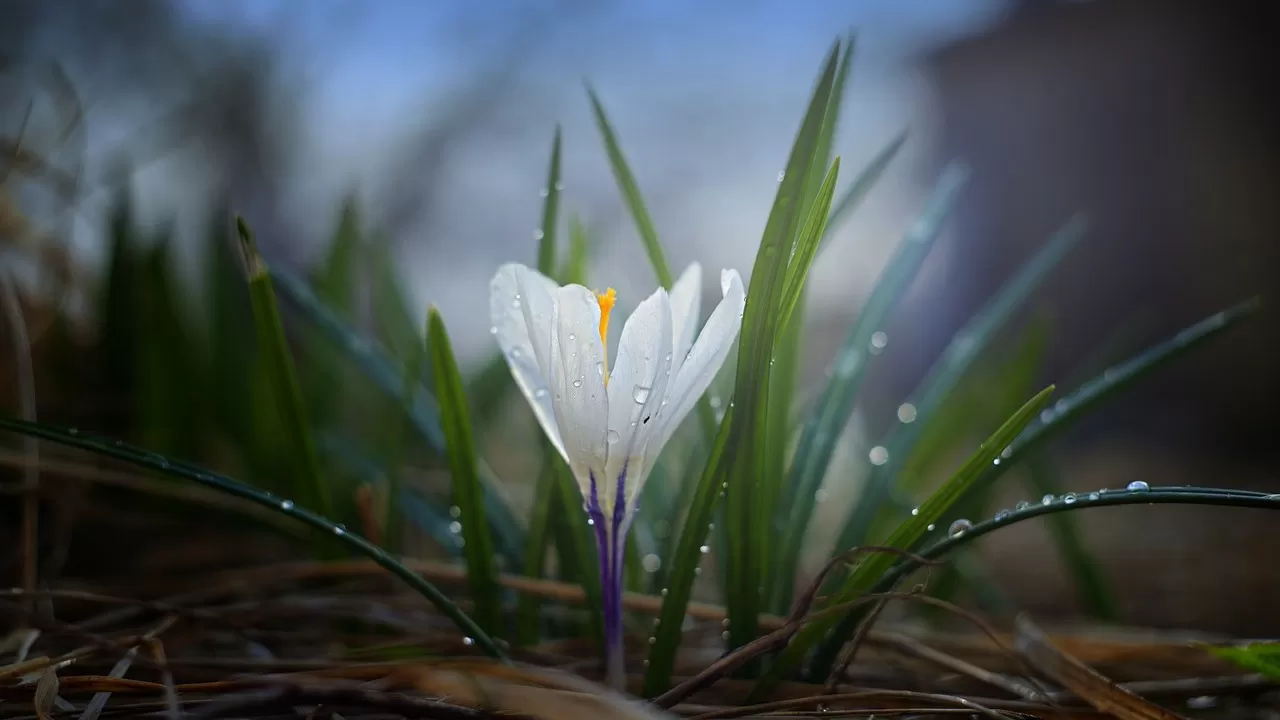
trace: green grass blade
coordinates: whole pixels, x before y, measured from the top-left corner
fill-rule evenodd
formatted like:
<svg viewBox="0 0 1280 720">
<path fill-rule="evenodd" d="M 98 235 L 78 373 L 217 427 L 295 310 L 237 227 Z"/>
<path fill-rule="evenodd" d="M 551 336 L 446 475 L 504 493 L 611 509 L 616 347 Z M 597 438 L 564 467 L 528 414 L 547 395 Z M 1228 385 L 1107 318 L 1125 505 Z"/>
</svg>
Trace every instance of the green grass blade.
<svg viewBox="0 0 1280 720">
<path fill-rule="evenodd" d="M 863 169 L 835 203 L 826 224 L 824 237 L 820 243 L 817 251 L 819 255 L 829 244 L 828 240 L 832 232 L 859 207 L 871 189 L 875 187 L 882 175 L 905 143 L 909 133 L 904 130 L 887 144 Z"/>
<path fill-rule="evenodd" d="M 1048 529 L 1075 585 L 1084 609 L 1095 619 L 1105 621 L 1117 621 L 1119 617 L 1117 606 L 1101 570 L 1083 543 L 1078 529 L 1069 514 L 1062 513 L 1050 516 L 1047 520 Z M 1029 459 L 1028 485 L 1038 497 L 1050 496 L 1057 497 L 1063 494 L 1055 470 L 1047 457 L 1041 453 Z"/>
<path fill-rule="evenodd" d="M 374 282 L 370 292 L 374 320 L 380 336 L 393 357 L 403 360 L 412 358 L 423 351 L 420 323 L 414 319 L 414 314 L 410 309 L 410 303 L 397 270 L 398 266 L 390 244 L 384 241 L 377 244 L 374 251 Z"/>
<path fill-rule="evenodd" d="M 757 637 L 762 585 L 770 559 L 770 532 L 759 532 L 772 524 L 772 497 L 760 497 L 761 492 L 770 493 L 770 482 L 763 477 L 771 444 L 768 405 L 772 363 L 781 333 L 779 310 L 788 262 L 794 247 L 800 218 L 798 211 L 832 93 L 840 47 L 838 43 L 830 51 L 787 161 L 752 269 L 740 339 L 734 393 L 736 413 L 725 459 L 726 504 L 725 519 L 728 542 L 725 586 L 731 648 L 743 646 Z"/>
<path fill-rule="evenodd" d="M 703 555 L 700 549 L 706 542 L 715 507 L 724 495 L 722 469 L 733 422 L 734 407 L 731 402 L 725 412 L 709 457 L 696 487 L 674 554 L 664 559 L 669 565 L 666 576 L 666 586 L 660 591 L 663 599 L 650 647 L 643 688 L 644 697 L 655 697 L 669 688 L 682 635 L 682 629 L 693 586 Z"/>
<path fill-rule="evenodd" d="M 549 543 L 553 530 L 551 526 L 551 514 L 557 498 L 556 493 L 554 468 L 549 461 L 544 463 L 536 482 L 527 533 L 526 553 L 522 572 L 526 577 L 539 578 L 544 577 L 544 567 Z M 542 622 L 541 613 L 541 597 L 533 593 L 525 593 L 518 599 L 516 640 L 523 647 L 535 646 L 541 639 Z"/>
<path fill-rule="evenodd" d="M 892 482 L 921 435 L 922 428 L 936 412 L 979 355 L 1043 279 L 1079 241 L 1087 227 L 1085 220 L 1078 216 L 1073 218 L 1049 239 L 1045 246 L 954 336 L 939 358 L 907 401 L 915 410 L 913 421 L 896 423 L 880 446 L 887 449 L 888 461 L 873 467 L 839 537 L 837 548 L 850 548 L 869 542 L 873 525 L 889 498 Z"/>
<path fill-rule="evenodd" d="M 1052 408 L 1046 409 L 1035 422 L 1006 449 L 1000 465 L 990 468 L 989 473 L 998 474 L 1006 470 L 1085 414 L 1140 379 L 1174 359 L 1199 346 L 1253 313 L 1260 307 L 1260 301 L 1253 299 L 1214 314 L 1184 329 L 1171 338 L 1151 347 L 1134 357 L 1110 368 L 1055 403 Z"/>
<path fill-rule="evenodd" d="M 275 268 L 270 272 L 276 289 L 291 300 L 328 338 L 344 351 L 372 384 L 389 398 L 398 401 L 403 399 L 404 374 L 383 350 L 361 337 L 336 318 L 301 281 Z M 521 528 L 509 506 L 501 496 L 499 481 L 481 459 L 477 468 L 485 487 L 485 509 L 498 547 L 510 567 L 517 567 L 522 562 L 524 541 Z M 407 415 L 415 431 L 438 455 L 446 454 L 444 432 L 440 422 L 440 410 L 432 394 L 421 388 L 416 394 Z"/>
<path fill-rule="evenodd" d="M 435 586 L 372 543 L 310 510 L 242 483 L 193 465 L 174 460 L 116 441 L 66 429 L 8 418 L 0 418 L 0 429 L 113 458 L 142 468 L 194 483 L 249 501 L 300 522 L 346 546 L 353 551 L 370 559 L 407 584 L 430 602 L 464 633 L 475 641 L 475 645 L 489 656 L 505 660 L 507 656 L 480 627 Z"/>
<path fill-rule="evenodd" d="M 543 190 L 544 202 L 541 225 L 538 236 L 539 243 L 538 252 L 538 270 L 549 277 L 554 277 L 556 268 L 556 257 L 557 253 L 556 236 L 558 225 L 558 215 L 561 187 L 561 129 L 557 124 L 553 141 L 547 184 Z"/>
<path fill-rule="evenodd" d="M 779 567 L 796 567 L 804 541 L 804 534 L 814 510 L 816 497 L 840 437 L 852 413 L 866 368 L 873 335 L 884 322 L 915 276 L 937 237 L 967 178 L 968 170 L 953 164 L 944 171 L 931 194 L 921 215 L 913 224 L 879 278 L 871 294 L 837 354 L 832 375 L 804 427 L 795 453 L 786 495 L 790 497 L 789 516 L 780 551 Z M 791 598 L 793 578 L 782 574 L 776 586 L 772 605 L 776 607 Z"/>
<path fill-rule="evenodd" d="M 589 242 L 586 228 L 578 216 L 572 215 L 569 221 L 569 255 L 558 276 L 561 282 L 565 284 L 575 283 L 580 284 L 585 283 L 587 272 L 587 265 L 589 258 Z"/>
<path fill-rule="evenodd" d="M 298 379 L 277 306 L 275 293 L 267 267 L 258 252 L 250 230 L 242 218 L 237 217 L 237 229 L 244 255 L 260 356 L 271 380 L 270 384 L 282 429 L 286 437 L 294 465 L 292 494 L 322 516 L 333 515 L 333 505 L 328 484 L 320 469 Z"/>
<path fill-rule="evenodd" d="M 1274 642 L 1260 642 L 1241 645 L 1229 646 L 1204 646 L 1205 650 L 1244 669 L 1259 673 L 1270 679 L 1280 680 L 1280 643 Z"/>
<path fill-rule="evenodd" d="M 603 139 L 612 170 L 619 188 L 635 222 L 640 236 L 659 282 L 665 288 L 670 289 L 674 281 L 652 220 L 645 204 L 634 176 L 623 153 L 615 133 L 594 90 L 588 86 L 587 90 L 596 122 Z"/>
<path fill-rule="evenodd" d="M 974 490 L 984 479 L 984 470 L 998 460 L 1001 452 L 1035 417 L 1048 400 L 1053 390 L 1051 385 L 1031 399 L 991 435 L 950 478 L 931 494 L 927 500 L 891 533 L 885 544 L 893 547 L 912 548 L 929 532 L 929 527 L 938 522 L 950 508 Z M 769 671 L 752 690 L 751 697 L 756 697 L 796 671 L 810 651 L 818 647 L 810 671 L 810 677 L 825 677 L 837 654 L 854 630 L 860 615 L 851 612 L 843 620 L 835 617 L 819 620 L 804 627 L 774 662 Z M 845 602 L 865 592 L 894 565 L 896 558 L 883 552 L 865 557 L 841 584 L 839 591 L 832 599 L 833 603 Z"/>
<path fill-rule="evenodd" d="M 780 325 L 787 325 L 799 301 L 811 266 L 827 224 L 841 159 L 837 157 L 832 163 L 817 193 L 814 203 L 809 209 L 808 214 L 796 243 L 795 253 L 787 267 L 780 309 Z"/>
<path fill-rule="evenodd" d="M 476 620 L 488 633 L 498 634 L 502 621 L 500 594 L 494 562 L 493 544 L 483 502 L 485 492 L 480 480 L 472 430 L 466 399 L 448 335 L 438 310 L 433 305 L 428 311 L 427 346 L 435 381 L 435 388 L 440 400 L 441 419 L 447 441 L 447 452 L 452 478 L 453 504 L 460 509 L 461 536 Z"/>
</svg>

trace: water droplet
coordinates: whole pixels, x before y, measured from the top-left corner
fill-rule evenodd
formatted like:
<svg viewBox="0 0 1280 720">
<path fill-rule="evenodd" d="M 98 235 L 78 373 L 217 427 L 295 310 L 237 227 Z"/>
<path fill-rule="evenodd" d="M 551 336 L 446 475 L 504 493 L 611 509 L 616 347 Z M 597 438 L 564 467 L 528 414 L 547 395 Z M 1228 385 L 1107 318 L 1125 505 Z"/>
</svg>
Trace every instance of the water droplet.
<svg viewBox="0 0 1280 720">
<path fill-rule="evenodd" d="M 588 517 L 587 522 L 588 526 L 594 526 L 595 522 L 593 518 Z"/>
<path fill-rule="evenodd" d="M 576 335 L 573 333 L 569 333 L 567 337 L 569 341 L 573 341 L 576 340 Z"/>
<path fill-rule="evenodd" d="M 650 553 L 645 555 L 642 560 L 642 565 L 645 571 L 649 573 L 655 573 L 661 568 L 661 560 L 658 555 Z"/>
<path fill-rule="evenodd" d="M 572 386 L 576 388 L 580 388 L 582 386 L 583 382 L 582 378 L 577 378 L 579 379 L 575 379 L 572 383 Z"/>
<path fill-rule="evenodd" d="M 451 517 L 455 518 L 459 518 L 461 514 L 461 510 L 459 506 L 454 505 L 449 508 L 449 513 Z"/>
<path fill-rule="evenodd" d="M 910 513 L 913 517 L 919 515 L 919 507 L 913 507 L 910 512 Z"/>
<path fill-rule="evenodd" d="M 781 183 L 782 182 L 784 181 L 785 177 L 785 170 L 783 171 L 779 171 L 777 175 L 777 182 Z"/>
<path fill-rule="evenodd" d="M 720 397 L 715 395 L 709 396 L 708 403 L 712 409 L 719 409 L 721 405 L 722 401 Z"/>
<path fill-rule="evenodd" d="M 995 513 L 993 519 L 997 522 L 1001 522 L 1009 517 L 1010 513 L 1007 509 L 1002 509 Z"/>
<path fill-rule="evenodd" d="M 618 442 L 620 438 L 620 436 L 618 432 L 614 430 L 609 430 L 607 435 L 607 439 L 609 444 L 614 444 Z"/>
<path fill-rule="evenodd" d="M 948 535 L 952 537 L 957 537 L 971 530 L 973 526 L 970 520 L 964 519 L 957 519 L 948 527 Z"/>
<path fill-rule="evenodd" d="M 700 553 L 705 554 L 709 553 L 710 549 L 709 546 L 704 544 L 704 545 L 700 546 L 699 551 L 700 549 Z"/>
<path fill-rule="evenodd" d="M 897 416 L 900 422 L 905 423 L 910 423 L 915 421 L 917 417 L 917 409 L 912 403 L 904 403 L 898 407 Z"/>
<path fill-rule="evenodd" d="M 1041 411 L 1039 418 L 1041 423 L 1046 424 L 1050 423 L 1054 417 L 1054 412 L 1050 409 L 1046 409 Z"/>
<path fill-rule="evenodd" d="M 665 597 L 667 596 L 669 592 L 668 588 L 662 588 L 660 591 L 660 596 Z"/>
<path fill-rule="evenodd" d="M 556 182 L 554 186 L 557 191 L 563 191 L 565 186 L 563 182 Z"/>
<path fill-rule="evenodd" d="M 695 567 L 694 572 L 695 576 L 701 575 L 702 571 L 702 567 Z"/>
<path fill-rule="evenodd" d="M 821 503 L 825 502 L 828 496 L 828 492 L 825 488 L 821 488 L 815 492 L 815 500 L 817 503 Z"/>
<path fill-rule="evenodd" d="M 513 308 L 521 308 L 521 298 L 519 294 L 516 294 L 513 298 L 511 304 Z"/>
<path fill-rule="evenodd" d="M 534 229 L 532 234 L 534 240 L 541 240 L 544 236 L 544 232 L 540 229 Z"/>
<path fill-rule="evenodd" d="M 280 502 L 281 509 L 286 511 L 291 510 L 294 506 L 293 501 L 287 499 Z"/>
<path fill-rule="evenodd" d="M 869 453 L 869 459 L 872 464 L 878 466 L 883 465 L 889 460 L 889 454 L 887 448 L 880 446 L 874 446 Z"/>
<path fill-rule="evenodd" d="M 540 198 L 545 198 L 549 196 L 549 189 L 545 187 L 540 189 L 539 194 Z"/>
<path fill-rule="evenodd" d="M 457 520 L 450 522 L 449 527 L 450 532 L 456 535 L 461 533 L 462 527 L 461 523 Z"/>
<path fill-rule="evenodd" d="M 1089 500 L 1094 501 L 1098 500 L 1100 497 L 1100 493 L 1097 491 L 1093 491 L 1088 494 Z"/>
<path fill-rule="evenodd" d="M 1015 511 L 1022 511 L 1027 510 L 1030 506 L 1030 502 L 1023 500 L 1025 501 L 1019 501 L 1015 506 Z"/>
<path fill-rule="evenodd" d="M 932 523 L 930 523 L 926 528 L 928 532 L 932 532 L 937 529 L 936 528 L 936 524 Z"/>
<path fill-rule="evenodd" d="M 341 536 L 345 535 L 345 528 L 340 525 L 334 527 L 333 531 L 335 535 Z"/>
<path fill-rule="evenodd" d="M 596 368 L 599 375 L 603 376 L 604 372 L 604 365 L 602 361 L 598 361 L 596 364 Z"/>
<path fill-rule="evenodd" d="M 638 404 L 644 404 L 647 400 L 651 391 L 650 387 L 639 385 L 635 385 L 633 389 L 633 399 Z"/>
<path fill-rule="evenodd" d="M 1069 409 L 1069 406 L 1065 399 L 1059 399 L 1054 405 L 1054 410 L 1056 414 L 1061 414 L 1065 412 Z"/>
<path fill-rule="evenodd" d="M 665 362 L 669 363 L 673 360 L 672 359 L 673 356 L 671 352 L 668 352 L 665 357 Z"/>
<path fill-rule="evenodd" d="M 992 463 L 995 467 L 1001 464 L 1001 458 L 997 457 L 993 459 Z"/>
<path fill-rule="evenodd" d="M 491 326 L 489 330 L 490 334 L 495 336 L 498 332 L 498 328 L 495 326 Z"/>
<path fill-rule="evenodd" d="M 1052 494 L 1045 494 L 1041 500 L 1041 504 L 1046 506 L 1052 504 L 1055 498 Z"/>
<path fill-rule="evenodd" d="M 872 334 L 870 341 L 870 351 L 874 354 L 879 354 L 887 345 L 888 339 L 887 334 L 882 331 L 877 331 Z"/>
<path fill-rule="evenodd" d="M 463 638 L 464 645 L 469 646 L 474 645 L 475 641 L 472 637 L 468 636 Z"/>
<path fill-rule="evenodd" d="M 656 637 L 652 636 L 651 635 L 648 639 L 648 643 L 651 645 L 656 644 Z"/>
<path fill-rule="evenodd" d="M 1066 493 L 1063 497 L 1063 502 L 1066 504 L 1074 504 L 1077 499 L 1076 495 L 1073 493 Z"/>
<path fill-rule="evenodd" d="M 1127 490 L 1131 492 L 1141 492 L 1148 491 L 1151 487 L 1144 481 L 1136 480 L 1129 483 L 1126 487 Z"/>
<path fill-rule="evenodd" d="M 722 639 L 726 641 L 730 640 L 730 633 L 728 630 L 724 630 L 721 634 Z"/>
<path fill-rule="evenodd" d="M 1010 458 L 1012 454 L 1012 446 L 1008 446 L 1001 451 L 1000 457 L 1006 459 Z"/>
<path fill-rule="evenodd" d="M 534 392 L 534 397 L 538 399 L 542 399 L 548 394 L 546 388 L 539 387 Z"/>
</svg>

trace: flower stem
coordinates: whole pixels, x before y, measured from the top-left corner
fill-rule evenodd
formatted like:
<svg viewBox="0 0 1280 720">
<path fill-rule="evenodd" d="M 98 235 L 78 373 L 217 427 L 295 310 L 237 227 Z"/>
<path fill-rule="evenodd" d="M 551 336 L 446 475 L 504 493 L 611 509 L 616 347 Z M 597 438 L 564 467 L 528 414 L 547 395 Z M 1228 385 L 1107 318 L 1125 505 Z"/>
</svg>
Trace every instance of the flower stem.
<svg viewBox="0 0 1280 720">
<path fill-rule="evenodd" d="M 591 477 L 591 489 L 588 505 L 588 514 L 593 527 L 599 556 L 602 591 L 602 608 L 604 632 L 604 655 L 607 684 L 613 689 L 626 692 L 625 654 L 622 609 L 623 579 L 622 568 L 627 526 L 624 520 L 625 512 L 623 491 L 625 471 L 619 481 L 617 497 L 612 518 L 606 519 L 598 495 L 595 478 Z"/>
</svg>

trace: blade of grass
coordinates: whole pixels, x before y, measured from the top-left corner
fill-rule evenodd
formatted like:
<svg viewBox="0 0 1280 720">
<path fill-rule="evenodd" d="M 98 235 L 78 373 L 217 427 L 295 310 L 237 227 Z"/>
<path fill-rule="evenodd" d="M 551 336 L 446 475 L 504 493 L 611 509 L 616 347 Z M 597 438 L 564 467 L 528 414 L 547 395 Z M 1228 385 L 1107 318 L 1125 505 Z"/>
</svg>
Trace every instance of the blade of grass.
<svg viewBox="0 0 1280 720">
<path fill-rule="evenodd" d="M 733 421 L 734 405 L 729 403 L 712 447 L 710 456 L 699 479 L 675 550 L 667 560 L 669 565 L 666 577 L 666 586 L 661 590 L 662 604 L 651 641 L 643 688 L 643 697 L 652 698 L 669 689 L 682 634 L 683 624 L 702 556 L 700 548 L 706 541 L 715 506 L 724 495 L 722 484 L 722 468 Z"/>
<path fill-rule="evenodd" d="M 1088 226 L 1083 216 L 1075 216 L 1055 233 L 1044 246 L 954 337 L 906 403 L 915 410 L 913 421 L 896 423 L 881 444 L 887 451 L 887 461 L 873 466 L 839 536 L 837 548 L 847 548 L 867 544 L 875 520 L 886 505 L 894 479 L 919 438 L 923 424 L 932 417 L 979 355 L 1043 279 L 1080 240 Z"/>
<path fill-rule="evenodd" d="M 549 462 L 545 462 L 536 482 L 528 527 L 528 539 L 523 568 L 524 576 L 532 578 L 544 577 L 544 568 L 548 547 L 548 542 L 552 534 L 551 515 L 556 498 L 554 469 Z M 518 601 L 516 638 L 521 646 L 532 647 L 541 641 L 542 622 L 541 613 L 541 597 L 532 593 L 522 594 Z"/>
<path fill-rule="evenodd" d="M 352 360 L 371 383 L 390 398 L 401 401 L 405 381 L 404 375 L 384 351 L 362 338 L 336 318 L 299 279 L 274 268 L 270 272 L 276 289 L 286 296 Z M 479 460 L 478 470 L 486 488 L 485 507 L 498 546 L 510 568 L 519 566 L 523 553 L 523 532 L 508 504 L 503 498 L 499 482 L 483 460 Z M 415 430 L 427 443 L 429 447 L 441 456 L 445 454 L 444 432 L 441 426 L 439 408 L 433 396 L 423 388 L 415 394 L 412 408 L 406 413 Z"/>
<path fill-rule="evenodd" d="M 808 273 L 826 228 L 840 164 L 840 158 L 836 157 L 817 191 L 814 203 L 810 208 L 803 227 L 796 242 L 795 255 L 787 266 L 780 308 L 780 325 L 787 325 L 792 318 L 792 314 L 800 301 Z"/>
<path fill-rule="evenodd" d="M 594 90 L 588 84 L 586 88 L 596 122 L 603 139 L 614 177 L 635 222 L 641 239 L 659 282 L 665 288 L 670 289 L 674 281 L 663 250 L 658 240 L 657 233 L 636 181 L 619 143 L 614 130 Z"/>
<path fill-rule="evenodd" d="M 440 399 L 441 418 L 447 442 L 447 455 L 451 471 L 454 506 L 460 508 L 461 536 L 476 620 L 481 627 L 491 634 L 498 634 L 502 620 L 497 573 L 493 561 L 493 545 L 483 503 L 484 491 L 478 473 L 475 448 L 466 399 L 448 335 L 438 310 L 433 306 L 428 309 L 427 344 L 434 376 L 436 392 Z"/>
<path fill-rule="evenodd" d="M 332 515 L 333 507 L 328 484 L 321 472 L 295 369 L 276 303 L 275 293 L 267 267 L 258 252 L 251 231 L 242 218 L 236 217 L 237 230 L 244 256 L 260 356 L 271 379 L 270 385 L 283 430 L 289 443 L 294 466 L 292 494 L 322 516 Z M 325 543 L 317 545 L 317 553 L 330 546 Z"/>
<path fill-rule="evenodd" d="M 791 499 L 788 524 L 782 541 L 780 567 L 796 567 L 819 490 L 839 440 L 850 417 L 865 373 L 872 337 L 909 286 L 937 237 L 967 178 L 967 170 L 956 164 L 946 169 L 936 184 L 921 215 L 913 224 L 877 281 L 871 294 L 837 354 L 832 375 L 804 427 L 795 453 L 788 484 Z M 794 577 L 782 575 L 774 590 L 773 605 L 788 602 L 793 592 Z"/>
<path fill-rule="evenodd" d="M 506 655 L 483 630 L 434 585 L 407 567 L 381 548 L 310 510 L 232 479 L 190 464 L 168 458 L 116 441 L 69 429 L 0 417 L 0 430 L 6 431 L 80 449 L 204 486 L 234 497 L 249 501 L 307 525 L 373 561 L 404 582 L 430 602 L 467 636 L 473 638 L 476 646 L 491 657 L 506 660 Z"/>
<path fill-rule="evenodd" d="M 564 284 L 572 283 L 581 284 L 585 282 L 589 251 L 589 244 L 587 230 L 578 215 L 571 215 L 569 221 L 569 255 L 561 269 L 559 277 Z"/>
<path fill-rule="evenodd" d="M 544 201 L 541 226 L 538 235 L 539 244 L 538 251 L 538 267 L 540 272 L 550 277 L 554 277 L 557 252 L 556 236 L 558 227 L 558 216 L 561 188 L 561 150 L 562 140 L 561 129 L 558 124 L 555 129 L 549 165 L 547 184 L 543 190 Z"/>
<path fill-rule="evenodd" d="M 731 427 L 722 482 L 727 483 L 725 517 L 728 542 L 725 585 L 731 649 L 745 645 L 757 637 L 762 588 L 769 559 L 769 533 L 759 531 L 770 526 L 772 507 L 758 494 L 769 487 L 762 476 L 771 443 L 768 406 L 771 368 L 780 334 L 779 308 L 789 259 L 795 245 L 803 187 L 815 154 L 833 87 L 840 49 L 838 42 L 830 51 L 785 167 L 752 269 L 740 339 L 734 394 L 736 418 Z M 749 665 L 742 670 L 749 674 L 754 668 Z"/>
<path fill-rule="evenodd" d="M 905 143 L 909 133 L 904 130 L 894 138 L 869 162 L 835 203 L 827 222 L 823 238 L 817 250 L 819 256 L 828 245 L 831 233 L 855 210 L 859 207 L 871 189 L 875 187 L 882 175 Z"/>
<path fill-rule="evenodd" d="M 948 480 L 941 485 L 918 509 L 891 533 L 885 544 L 892 547 L 911 549 L 918 543 L 950 508 L 970 493 L 984 480 L 984 470 L 999 458 L 1001 452 L 1035 417 L 1048 400 L 1054 388 L 1050 385 L 1031 399 L 991 435 Z M 842 618 L 833 616 L 809 624 L 800 631 L 751 691 L 750 697 L 757 697 L 797 670 L 811 650 L 818 648 L 809 672 L 810 677 L 825 677 L 843 645 L 849 640 L 862 616 L 860 612 L 850 612 Z M 876 554 L 864 558 L 841 584 L 839 591 L 832 599 L 833 604 L 847 602 L 868 591 L 894 564 L 896 558 L 885 554 Z"/>
</svg>

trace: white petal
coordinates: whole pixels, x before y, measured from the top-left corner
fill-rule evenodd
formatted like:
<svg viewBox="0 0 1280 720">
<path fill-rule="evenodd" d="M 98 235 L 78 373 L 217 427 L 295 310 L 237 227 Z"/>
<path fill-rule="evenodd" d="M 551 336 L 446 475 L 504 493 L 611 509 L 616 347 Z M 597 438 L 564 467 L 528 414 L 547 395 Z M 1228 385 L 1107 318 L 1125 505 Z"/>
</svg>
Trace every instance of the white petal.
<svg viewBox="0 0 1280 720">
<path fill-rule="evenodd" d="M 691 347 L 697 332 L 697 324 L 700 318 L 702 272 L 700 264 L 696 262 L 689 265 L 673 285 L 670 294 L 672 321 L 674 363 L 672 367 L 673 374 L 677 373 Z"/>
<path fill-rule="evenodd" d="M 606 465 L 607 397 L 600 368 L 604 359 L 604 351 L 599 334 L 600 309 L 594 293 L 579 285 L 568 285 L 556 290 L 551 333 L 548 379 L 552 395 L 555 416 L 569 464 L 585 495 L 589 496 L 590 477 L 594 474 L 598 480 Z"/>
<path fill-rule="evenodd" d="M 705 392 L 725 361 L 740 330 L 745 304 L 745 291 L 740 277 L 736 270 L 728 269 L 721 273 L 722 300 L 713 311 L 668 389 L 669 403 L 663 415 L 658 447 L 663 445 Z"/>
<path fill-rule="evenodd" d="M 664 406 L 673 361 L 672 342 L 672 310 L 667 292 L 660 288 L 638 306 L 626 321 L 619 342 L 616 363 L 610 374 L 609 386 L 608 429 L 609 451 L 606 472 L 612 493 L 605 507 L 612 512 L 620 481 L 629 513 L 651 469 L 645 461 L 647 449 L 654 446 L 661 417 L 667 410 Z"/>
<path fill-rule="evenodd" d="M 507 361 L 517 385 L 531 406 L 540 425 L 560 454 L 568 460 L 557 425 L 547 381 L 551 350 L 551 327 L 554 296 L 558 288 L 555 282 L 532 269 L 515 263 L 502 265 L 490 282 L 490 318 L 497 342 Z"/>
</svg>

